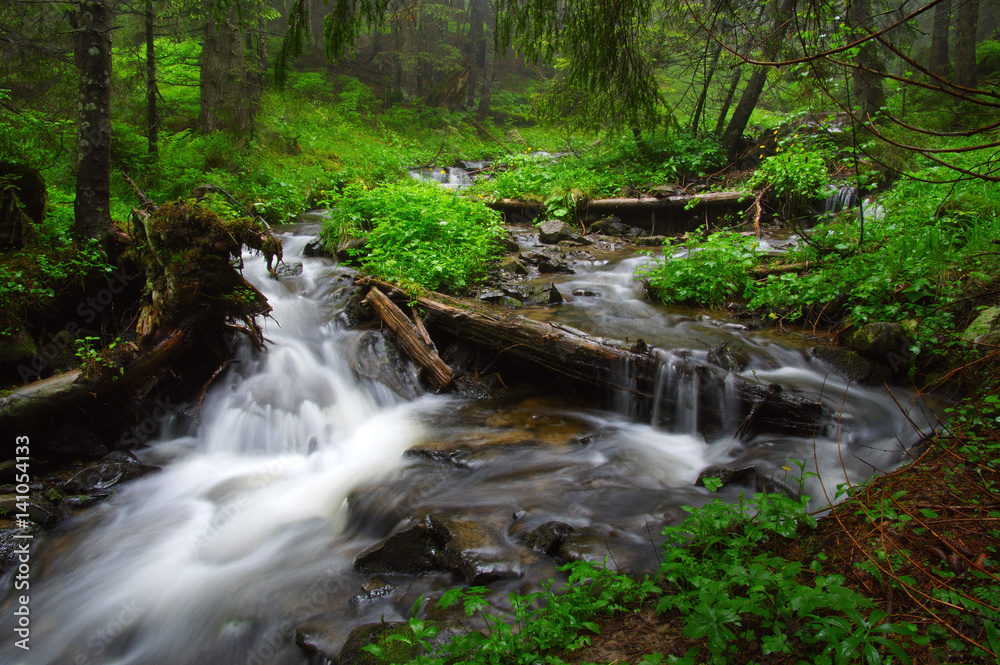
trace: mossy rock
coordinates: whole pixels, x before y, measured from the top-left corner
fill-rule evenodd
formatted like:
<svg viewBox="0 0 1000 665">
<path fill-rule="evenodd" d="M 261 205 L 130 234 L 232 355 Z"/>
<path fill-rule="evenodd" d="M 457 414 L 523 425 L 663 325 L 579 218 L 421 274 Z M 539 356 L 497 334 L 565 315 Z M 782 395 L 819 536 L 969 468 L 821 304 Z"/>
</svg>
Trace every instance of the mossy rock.
<svg viewBox="0 0 1000 665">
<path fill-rule="evenodd" d="M 997 328 L 998 322 L 1000 318 L 1000 306 L 995 306 L 983 310 L 972 323 L 962 332 L 961 338 L 967 341 L 982 341 L 977 339 L 986 335 Z"/>
<path fill-rule="evenodd" d="M 352 630 L 340 654 L 340 665 L 384 665 L 410 662 L 416 657 L 417 651 L 413 632 L 408 623 L 400 622 L 381 622 L 357 626 Z M 364 649 L 370 645 L 378 645 L 382 655 L 378 656 Z M 389 639 L 397 637 L 403 639 Z"/>
<path fill-rule="evenodd" d="M 19 328 L 13 331 L 0 334 L 0 363 L 7 362 L 13 363 L 30 362 L 38 353 L 37 345 L 25 329 Z"/>
</svg>

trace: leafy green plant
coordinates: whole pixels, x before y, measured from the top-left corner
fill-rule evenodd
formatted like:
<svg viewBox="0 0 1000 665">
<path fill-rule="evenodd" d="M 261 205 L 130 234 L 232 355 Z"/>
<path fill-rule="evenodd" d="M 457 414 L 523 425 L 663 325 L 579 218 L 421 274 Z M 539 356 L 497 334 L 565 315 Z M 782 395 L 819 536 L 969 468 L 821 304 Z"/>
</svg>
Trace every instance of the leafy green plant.
<svg viewBox="0 0 1000 665">
<path fill-rule="evenodd" d="M 778 145 L 777 154 L 766 157 L 748 181 L 747 186 L 752 190 L 770 190 L 777 198 L 798 201 L 820 197 L 827 191 L 829 180 L 824 151 L 806 147 L 799 143 L 790 143 L 785 146 Z"/>
<path fill-rule="evenodd" d="M 325 224 L 322 238 L 332 250 L 347 237 L 366 233 L 366 248 L 352 250 L 363 270 L 378 277 L 430 289 L 460 289 L 485 276 L 486 262 L 499 252 L 497 241 L 502 230 L 498 214 L 480 202 L 461 197 L 434 184 L 411 181 L 373 189 L 351 185 L 336 202 L 330 221 Z"/>
<path fill-rule="evenodd" d="M 650 579 L 639 580 L 609 570 L 603 565 L 579 560 L 560 569 L 568 573 L 568 580 L 557 588 L 551 579 L 544 586 L 544 590 L 524 595 L 509 594 L 511 613 L 497 615 L 487 612 L 490 591 L 486 586 L 446 591 L 437 602 L 439 608 L 461 605 L 466 616 L 480 615 L 489 629 L 486 635 L 474 630 L 454 637 L 444 645 L 436 645 L 437 627 L 417 618 L 409 620 L 414 637 L 396 636 L 388 639 L 411 640 L 425 652 L 413 661 L 416 665 L 439 665 L 452 662 L 527 664 L 541 662 L 562 662 L 550 654 L 558 650 L 575 650 L 590 643 L 590 637 L 599 630 L 594 618 L 600 615 L 606 616 L 635 605 L 659 590 Z M 365 648 L 378 656 L 382 650 L 375 645 Z"/>
<path fill-rule="evenodd" d="M 637 270 L 636 276 L 644 281 L 648 290 L 659 300 L 666 303 L 678 302 L 711 306 L 720 305 L 728 299 L 748 297 L 753 283 L 748 271 L 758 262 L 757 243 L 756 238 L 729 232 L 719 232 L 711 235 L 703 242 L 693 238 L 686 243 L 682 254 L 677 254 L 648 262 Z"/>
<path fill-rule="evenodd" d="M 816 559 L 805 569 L 802 564 L 769 554 L 759 546 L 777 538 L 795 538 L 799 526 L 815 527 L 815 518 L 806 511 L 807 498 L 793 499 L 783 495 L 756 493 L 748 502 L 742 495 L 734 506 L 717 499 L 697 510 L 686 507 L 691 516 L 683 524 L 665 529 L 665 552 L 660 571 L 669 592 L 659 599 L 658 611 L 677 611 L 686 618 L 685 635 L 704 639 L 709 663 L 728 663 L 739 654 L 744 660 L 771 654 L 807 652 L 818 654 L 817 663 L 850 663 L 862 656 L 867 663 L 890 662 L 882 657 L 885 650 L 907 664 L 906 652 L 888 636 L 913 634 L 912 625 L 885 623 L 886 613 L 876 610 L 865 616 L 859 609 L 871 608 L 871 601 L 844 586 L 843 576 L 821 574 L 822 562 Z"/>
</svg>

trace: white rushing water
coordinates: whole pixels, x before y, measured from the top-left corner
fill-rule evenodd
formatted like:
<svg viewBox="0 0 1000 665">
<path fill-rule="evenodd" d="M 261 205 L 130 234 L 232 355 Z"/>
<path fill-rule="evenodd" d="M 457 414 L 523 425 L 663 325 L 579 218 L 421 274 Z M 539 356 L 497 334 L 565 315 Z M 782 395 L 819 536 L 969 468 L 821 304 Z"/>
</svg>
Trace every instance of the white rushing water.
<svg viewBox="0 0 1000 665">
<path fill-rule="evenodd" d="M 332 321 L 346 281 L 325 259 L 303 259 L 303 275 L 278 281 L 267 276 L 260 258 L 246 258 L 246 275 L 265 293 L 275 310 L 265 325 L 267 351 L 259 355 L 246 345 L 238 351 L 239 363 L 222 375 L 204 398 L 196 430 L 173 433 L 138 453 L 142 459 L 163 469 L 129 484 L 108 502 L 85 511 L 49 536 L 35 551 L 31 595 L 32 636 L 30 653 L 13 647 L 9 638 L 0 645 L 0 662 L 13 665 L 299 663 L 307 661 L 294 642 L 295 627 L 313 615 L 327 617 L 342 638 L 352 623 L 400 617 L 420 592 L 456 582 L 445 576 L 400 592 L 400 597 L 365 610 L 349 605 L 364 579 L 352 571 L 355 555 L 384 538 L 406 518 L 437 510 L 464 511 L 476 516 L 492 513 L 528 526 L 555 519 L 614 538 L 644 540 L 651 518 L 659 524 L 678 519 L 680 503 L 703 503 L 708 497 L 693 484 L 702 468 L 734 460 L 745 449 L 729 435 L 708 443 L 698 432 L 695 411 L 678 405 L 671 432 L 607 412 L 528 398 L 498 405 L 469 398 L 422 395 L 408 402 L 377 382 L 359 380 L 349 361 L 360 332 L 343 331 Z M 815 441 L 770 440 L 755 446 L 760 458 L 779 466 L 811 445 L 819 458 L 824 482 L 835 487 L 842 465 L 852 477 L 899 456 L 895 439 L 904 437 L 905 419 L 889 413 L 889 399 L 869 391 L 854 391 L 809 367 L 799 352 L 757 371 L 758 380 L 796 384 L 822 394 L 838 411 L 848 401 L 842 439 Z M 580 277 L 581 288 L 606 291 L 620 311 L 602 316 L 663 323 L 622 275 L 635 267 L 631 261 L 616 270 Z M 699 385 L 684 378 L 683 364 L 666 359 L 661 390 L 680 393 L 682 405 L 697 402 Z M 845 466 L 838 456 L 853 436 L 888 449 L 863 462 L 854 451 Z M 404 455 L 408 449 L 455 452 L 462 464 L 442 465 Z M 877 431 L 848 427 L 859 411 L 890 424 Z M 534 576 L 552 574 L 554 564 L 532 558 L 525 566 Z M 12 591 L 4 600 L 0 629 L 10 636 Z M 285 257 L 298 255 L 307 238 L 287 236 Z M 521 547 L 512 535 L 506 542 L 513 550 Z"/>
</svg>

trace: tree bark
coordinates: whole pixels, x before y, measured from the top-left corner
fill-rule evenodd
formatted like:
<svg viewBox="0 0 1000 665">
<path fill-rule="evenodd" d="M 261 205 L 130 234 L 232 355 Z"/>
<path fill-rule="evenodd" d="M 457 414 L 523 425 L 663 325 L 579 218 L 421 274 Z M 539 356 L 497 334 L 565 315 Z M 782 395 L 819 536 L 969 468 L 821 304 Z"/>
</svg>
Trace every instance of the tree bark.
<svg viewBox="0 0 1000 665">
<path fill-rule="evenodd" d="M 929 66 L 930 71 L 941 76 L 949 76 L 951 72 L 951 65 L 949 55 L 949 36 L 952 0 L 943 0 L 935 7 L 933 21 L 931 43 L 931 54 Z"/>
<path fill-rule="evenodd" d="M 424 322 L 428 329 L 453 336 L 463 341 L 496 349 L 495 359 L 511 356 L 537 367 L 598 389 L 629 393 L 635 400 L 644 400 L 648 410 L 656 406 L 667 412 L 676 396 L 657 393 L 660 356 L 651 350 L 638 351 L 619 347 L 604 340 L 565 330 L 557 326 L 487 309 L 470 309 L 460 301 L 434 292 L 433 297 L 418 297 L 416 305 L 426 313 Z M 820 403 L 793 395 L 777 386 L 762 384 L 713 365 L 684 360 L 680 371 L 689 375 L 698 373 L 698 423 L 702 431 L 715 428 L 743 435 L 762 432 L 811 436 L 818 432 L 824 411 Z M 358 284 L 383 292 L 399 304 L 410 301 L 411 297 L 389 284 L 362 277 Z M 737 403 L 727 407 L 722 397 L 728 387 L 735 393 Z M 488 371 L 489 366 L 476 371 Z"/>
<path fill-rule="evenodd" d="M 114 231 L 110 213 L 111 127 L 112 15 L 108 0 L 79 0 L 75 19 L 77 32 L 76 59 L 80 73 L 78 119 L 76 199 L 74 205 L 76 235 L 82 238 L 97 238 L 105 244 Z"/>
<path fill-rule="evenodd" d="M 721 140 L 723 149 L 731 153 L 736 147 L 740 140 L 767 81 L 768 71 L 767 67 L 755 67 L 752 74 Z M 794 5 L 794 0 L 775 0 L 775 9 L 772 29 L 764 42 L 763 54 L 764 60 L 773 61 L 780 52 L 782 41 L 789 25 L 791 12 Z"/>
<path fill-rule="evenodd" d="M 157 104 L 157 94 L 154 21 L 155 17 L 152 0 L 147 0 L 145 10 L 146 65 L 147 121 L 148 152 L 155 157 L 158 153 L 158 128 L 159 124 Z"/>
<path fill-rule="evenodd" d="M 976 72 L 976 59 L 975 54 L 979 7 L 979 0 L 959 0 L 958 15 L 956 26 L 955 55 L 956 66 L 954 80 L 956 84 L 968 88 L 976 88 L 978 84 Z"/>
<path fill-rule="evenodd" d="M 487 7 L 486 14 L 486 26 L 483 39 L 484 62 L 480 82 L 480 99 L 477 111 L 477 120 L 484 120 L 490 112 L 491 102 L 494 80 L 494 49 L 488 45 L 492 41 L 495 28 L 495 13 Z"/>
<path fill-rule="evenodd" d="M 239 134 L 249 134 L 252 130 L 253 106 L 255 102 L 255 94 L 250 80 L 244 45 L 233 3 L 228 3 L 224 11 L 214 6 L 206 21 L 200 64 L 200 107 L 199 124 L 204 132 L 226 130 Z"/>
<path fill-rule="evenodd" d="M 870 40 L 860 46 L 856 60 L 856 64 L 865 69 L 853 69 L 852 74 L 854 104 L 858 109 L 858 114 L 861 118 L 870 122 L 885 104 L 885 99 L 880 76 L 866 70 L 882 70 L 882 64 L 878 55 L 878 42 Z M 854 30 L 855 37 L 859 38 L 871 31 L 871 0 L 853 0 L 848 7 L 848 23 Z"/>
</svg>

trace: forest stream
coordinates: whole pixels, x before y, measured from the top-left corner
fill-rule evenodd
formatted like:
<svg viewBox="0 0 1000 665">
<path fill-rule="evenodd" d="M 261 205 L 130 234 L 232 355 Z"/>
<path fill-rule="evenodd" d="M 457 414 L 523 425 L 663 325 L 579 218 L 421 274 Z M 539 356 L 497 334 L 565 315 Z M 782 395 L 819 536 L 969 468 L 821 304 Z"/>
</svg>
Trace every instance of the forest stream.
<svg viewBox="0 0 1000 665">
<path fill-rule="evenodd" d="M 651 418 L 640 420 L 627 394 L 588 404 L 548 386 L 522 386 L 433 394 L 419 387 L 416 368 L 401 359 L 378 327 L 349 329 L 341 313 L 353 291 L 353 271 L 326 259 L 300 256 L 318 227 L 303 225 L 284 230 L 285 261 L 302 261 L 302 274 L 273 279 L 259 257 L 246 255 L 244 273 L 275 308 L 263 325 L 267 349 L 259 354 L 247 343 L 201 401 L 178 410 L 160 438 L 135 453 L 143 463 L 162 468 L 128 484 L 109 500 L 85 510 L 42 537 L 33 551 L 30 653 L 3 642 L 0 661 L 11 665 L 317 663 L 340 648 L 354 625 L 408 618 L 415 604 L 456 586 L 490 584 L 494 606 L 504 608 L 507 592 L 537 590 L 565 559 L 592 559 L 632 571 L 655 570 L 659 530 L 684 518 L 683 505 L 703 505 L 713 496 L 695 482 L 708 467 L 748 468 L 775 486 L 795 488 L 802 470 L 815 474 L 803 483 L 816 508 L 833 501 L 839 485 L 894 468 L 930 428 L 925 405 L 911 405 L 912 394 L 851 385 L 807 354 L 808 340 L 746 329 L 736 321 L 698 311 L 666 308 L 648 303 L 632 272 L 646 258 L 629 253 L 572 262 L 575 275 L 548 276 L 567 297 L 562 304 L 522 308 L 529 317 L 619 341 L 645 340 L 660 357 L 657 396 L 671 395 L 670 409 L 654 407 Z M 734 427 L 705 434 L 698 425 L 698 373 L 686 369 L 722 343 L 748 361 L 739 374 L 820 401 L 833 416 L 818 436 L 805 438 L 759 432 L 739 438 Z M 391 535 L 431 524 L 452 534 L 449 566 L 429 563 L 419 574 L 377 574 L 356 563 Z M 569 526 L 555 557 L 526 545 L 525 536 L 552 522 Z M 3 603 L 2 632 L 11 635 L 16 591 L 10 591 Z M 425 601 L 417 612 L 432 619 L 460 620 L 461 613 L 442 611 Z M 729 499 L 754 488 L 733 483 L 720 492 Z M 526 229 L 517 240 L 528 248 L 536 241 Z"/>
</svg>

